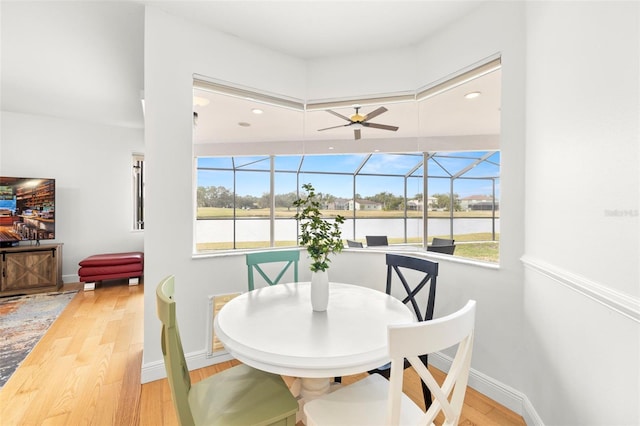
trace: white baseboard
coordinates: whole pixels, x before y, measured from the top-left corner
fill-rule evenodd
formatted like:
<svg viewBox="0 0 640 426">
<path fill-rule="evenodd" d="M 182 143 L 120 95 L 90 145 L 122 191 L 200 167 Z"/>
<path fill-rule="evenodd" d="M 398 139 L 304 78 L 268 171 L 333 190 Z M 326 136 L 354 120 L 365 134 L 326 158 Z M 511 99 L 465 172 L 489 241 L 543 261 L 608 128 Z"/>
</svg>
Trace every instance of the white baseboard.
<svg viewBox="0 0 640 426">
<path fill-rule="evenodd" d="M 148 363 L 142 365 L 141 374 L 141 383 L 143 384 L 162 379 L 166 377 L 166 372 L 163 361 L 156 361 Z"/>
<path fill-rule="evenodd" d="M 527 397 L 522 393 L 472 368 L 470 372 L 468 384 L 473 389 L 504 406 L 523 417 L 527 425 L 543 426 L 544 424 Z M 429 363 L 444 372 L 448 372 L 452 362 L 451 358 L 441 353 L 429 354 Z"/>
<path fill-rule="evenodd" d="M 80 275 L 74 274 L 69 274 L 67 275 L 63 275 L 62 278 L 63 283 L 75 283 L 80 281 L 79 276 Z"/>
<path fill-rule="evenodd" d="M 529 399 L 525 396 L 523 403 L 524 412 L 521 414 L 525 421 L 526 425 L 540 426 L 544 426 L 544 423 L 531 403 Z"/>
<path fill-rule="evenodd" d="M 207 357 L 206 351 L 196 351 L 185 355 L 186 360 L 189 371 L 209 366 L 223 362 L 228 361 L 234 358 L 226 352 L 222 351 L 211 356 Z M 141 382 L 142 384 L 162 379 L 167 377 L 164 362 L 161 360 L 148 363 L 142 365 L 141 374 Z"/>
</svg>

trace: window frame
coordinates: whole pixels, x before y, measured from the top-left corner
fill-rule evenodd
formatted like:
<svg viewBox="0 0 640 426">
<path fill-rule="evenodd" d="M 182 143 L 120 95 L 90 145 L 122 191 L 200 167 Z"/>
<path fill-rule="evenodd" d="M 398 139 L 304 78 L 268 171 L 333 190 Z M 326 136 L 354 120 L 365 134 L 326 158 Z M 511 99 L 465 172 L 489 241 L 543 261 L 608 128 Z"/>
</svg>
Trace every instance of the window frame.
<svg viewBox="0 0 640 426">
<path fill-rule="evenodd" d="M 134 153 L 132 156 L 132 199 L 133 203 L 132 208 L 132 229 L 135 231 L 144 231 L 144 218 L 145 178 L 144 155 L 139 153 Z"/>
</svg>

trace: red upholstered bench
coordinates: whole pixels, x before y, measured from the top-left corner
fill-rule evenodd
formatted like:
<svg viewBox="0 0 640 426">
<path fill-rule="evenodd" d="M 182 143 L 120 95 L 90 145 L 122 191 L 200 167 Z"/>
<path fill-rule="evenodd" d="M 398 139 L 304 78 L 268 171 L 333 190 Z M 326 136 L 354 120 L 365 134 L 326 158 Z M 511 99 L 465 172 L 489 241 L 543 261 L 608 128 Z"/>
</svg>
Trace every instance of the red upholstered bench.
<svg viewBox="0 0 640 426">
<path fill-rule="evenodd" d="M 84 290 L 94 290 L 96 282 L 113 279 L 124 278 L 129 278 L 129 285 L 135 285 L 139 284 L 139 279 L 143 275 L 144 263 L 144 256 L 143 252 L 127 252 L 125 253 L 114 253 L 102 254 L 90 256 L 78 263 L 80 267 L 78 273 L 80 281 L 84 283 Z"/>
</svg>

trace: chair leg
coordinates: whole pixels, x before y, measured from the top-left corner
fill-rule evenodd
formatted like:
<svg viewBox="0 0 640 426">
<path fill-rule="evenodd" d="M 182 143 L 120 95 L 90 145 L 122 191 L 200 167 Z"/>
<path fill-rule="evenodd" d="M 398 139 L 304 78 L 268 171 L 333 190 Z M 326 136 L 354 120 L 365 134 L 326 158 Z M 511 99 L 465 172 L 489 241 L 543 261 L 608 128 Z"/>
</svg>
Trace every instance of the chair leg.
<svg viewBox="0 0 640 426">
<path fill-rule="evenodd" d="M 432 403 L 432 398 L 431 393 L 429 389 L 425 383 L 421 381 L 422 388 L 424 401 L 425 405 L 425 411 L 428 410 Z M 367 371 L 370 374 L 379 374 L 389 380 L 390 376 L 390 369 L 385 369 L 381 370 L 379 369 Z M 422 355 L 418 357 L 422 362 L 428 368 L 428 355 Z M 412 365 L 405 358 L 405 363 L 404 368 L 406 369 Z"/>
<path fill-rule="evenodd" d="M 423 395 L 425 406 L 425 411 L 428 410 L 432 403 L 432 399 L 430 390 L 429 389 L 425 383 L 421 380 Z M 427 368 L 428 368 L 427 357 L 428 359 L 427 355 L 426 355 L 419 356 L 420 359 Z"/>
<path fill-rule="evenodd" d="M 430 390 L 429 389 L 423 381 L 422 383 L 422 388 L 425 406 L 425 411 L 429 409 L 432 403 L 431 394 Z"/>
</svg>

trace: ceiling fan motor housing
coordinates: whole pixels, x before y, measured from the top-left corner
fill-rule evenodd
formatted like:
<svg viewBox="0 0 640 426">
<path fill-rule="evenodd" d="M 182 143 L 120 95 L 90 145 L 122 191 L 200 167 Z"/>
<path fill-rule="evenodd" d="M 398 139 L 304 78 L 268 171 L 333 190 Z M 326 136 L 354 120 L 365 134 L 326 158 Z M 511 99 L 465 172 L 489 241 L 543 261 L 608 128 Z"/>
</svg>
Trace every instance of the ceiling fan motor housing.
<svg viewBox="0 0 640 426">
<path fill-rule="evenodd" d="M 365 118 L 365 116 L 363 116 L 358 113 L 356 113 L 350 117 L 351 121 L 356 122 L 362 122 Z"/>
<path fill-rule="evenodd" d="M 354 138 L 357 140 L 361 138 L 360 128 L 364 127 L 394 131 L 398 130 L 398 126 L 393 126 L 369 122 L 368 120 L 377 116 L 387 111 L 385 107 L 380 107 L 364 116 L 359 114 L 360 106 L 354 106 L 356 111 L 354 115 L 347 117 L 331 110 L 327 110 L 327 112 L 349 122 L 346 124 L 319 129 L 317 131 L 322 131 L 342 127 L 347 127 L 351 126 L 354 131 Z"/>
</svg>

